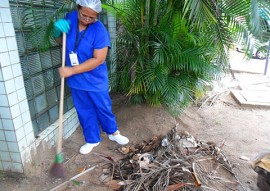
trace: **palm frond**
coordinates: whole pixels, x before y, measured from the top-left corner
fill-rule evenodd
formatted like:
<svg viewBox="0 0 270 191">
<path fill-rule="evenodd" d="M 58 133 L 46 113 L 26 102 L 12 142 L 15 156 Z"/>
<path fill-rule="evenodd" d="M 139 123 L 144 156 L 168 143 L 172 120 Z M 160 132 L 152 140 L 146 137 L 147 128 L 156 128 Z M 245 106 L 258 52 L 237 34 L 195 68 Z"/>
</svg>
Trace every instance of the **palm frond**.
<svg viewBox="0 0 270 191">
<path fill-rule="evenodd" d="M 33 4 L 26 9 L 22 20 L 22 27 L 24 30 L 28 30 L 32 32 L 27 36 L 27 40 L 31 41 L 33 45 L 33 47 L 42 51 L 45 51 L 52 47 L 57 45 L 54 41 L 52 36 L 53 26 L 54 21 L 59 18 L 63 18 L 66 13 L 76 8 L 76 5 L 75 0 L 66 0 L 65 3 L 61 2 L 46 2 L 47 9 L 42 9 L 37 5 Z"/>
</svg>

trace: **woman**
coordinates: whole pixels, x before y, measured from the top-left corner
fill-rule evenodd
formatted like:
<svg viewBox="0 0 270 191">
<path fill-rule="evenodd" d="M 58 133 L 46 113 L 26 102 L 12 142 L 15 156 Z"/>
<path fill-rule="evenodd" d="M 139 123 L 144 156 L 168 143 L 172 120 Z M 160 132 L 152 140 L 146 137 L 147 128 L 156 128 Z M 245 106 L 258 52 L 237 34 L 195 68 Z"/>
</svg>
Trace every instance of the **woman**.
<svg viewBox="0 0 270 191">
<path fill-rule="evenodd" d="M 100 135 L 100 125 L 103 131 L 108 134 L 109 139 L 123 145 L 129 142 L 128 138 L 122 136 L 118 130 L 114 114 L 112 113 L 111 102 L 108 91 L 108 74 L 105 60 L 110 46 L 109 34 L 103 24 L 97 20 L 98 13 L 102 10 L 100 0 L 77 0 L 76 2 L 78 9 L 67 14 L 65 19 L 60 19 L 55 22 L 53 34 L 57 42 L 61 43 L 61 36 L 63 32 L 67 33 L 66 52 L 66 66 L 59 68 L 59 73 L 61 77 L 67 78 L 67 84 L 71 90 L 73 100 L 83 132 L 86 142 L 80 149 L 80 154 L 88 154 L 93 148 L 99 144 L 101 140 Z"/>
</svg>

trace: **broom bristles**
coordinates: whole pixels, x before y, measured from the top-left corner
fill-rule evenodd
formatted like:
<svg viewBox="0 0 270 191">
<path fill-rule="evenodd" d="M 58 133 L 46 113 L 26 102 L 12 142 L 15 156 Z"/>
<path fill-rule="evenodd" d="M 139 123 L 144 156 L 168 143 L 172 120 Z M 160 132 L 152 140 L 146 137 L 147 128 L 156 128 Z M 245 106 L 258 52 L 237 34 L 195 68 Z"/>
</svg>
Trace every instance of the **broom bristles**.
<svg viewBox="0 0 270 191">
<path fill-rule="evenodd" d="M 56 177 L 60 178 L 64 178 L 66 174 L 65 171 L 64 165 L 63 163 L 64 159 L 61 153 L 57 154 L 55 157 L 55 161 L 50 170 L 50 174 Z"/>
</svg>

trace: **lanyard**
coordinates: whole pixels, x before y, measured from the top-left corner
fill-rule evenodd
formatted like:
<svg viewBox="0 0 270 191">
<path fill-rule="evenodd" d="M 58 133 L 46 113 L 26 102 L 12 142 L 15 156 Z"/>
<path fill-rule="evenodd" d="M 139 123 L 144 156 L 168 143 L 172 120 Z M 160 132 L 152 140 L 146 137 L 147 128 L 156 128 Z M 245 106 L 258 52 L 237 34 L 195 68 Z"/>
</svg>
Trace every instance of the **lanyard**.
<svg viewBox="0 0 270 191">
<path fill-rule="evenodd" d="M 88 25 L 81 35 L 79 39 L 78 40 L 79 28 L 79 20 L 77 24 L 76 35 L 76 40 L 74 49 L 73 53 L 74 51 L 75 53 L 81 40 L 84 36 L 87 30 L 89 25 Z"/>
</svg>

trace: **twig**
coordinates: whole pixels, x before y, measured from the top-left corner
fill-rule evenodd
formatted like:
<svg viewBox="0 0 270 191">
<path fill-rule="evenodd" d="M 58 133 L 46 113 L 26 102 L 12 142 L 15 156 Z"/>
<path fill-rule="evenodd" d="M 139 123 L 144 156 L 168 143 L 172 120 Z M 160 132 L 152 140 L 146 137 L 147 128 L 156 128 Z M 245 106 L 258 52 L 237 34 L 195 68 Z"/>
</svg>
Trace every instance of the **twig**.
<svg viewBox="0 0 270 191">
<path fill-rule="evenodd" d="M 233 174 L 234 178 L 237 180 L 244 191 L 247 191 L 245 187 L 243 185 L 235 174 Z"/>
<path fill-rule="evenodd" d="M 221 94 L 226 92 L 227 90 L 224 91 L 219 93 L 218 93 L 215 95 L 210 104 L 210 106 L 212 106 Z"/>
<path fill-rule="evenodd" d="M 98 166 L 96 165 L 86 170 L 85 171 L 78 174 L 74 176 L 68 180 L 57 186 L 51 189 L 50 191 L 54 191 L 61 187 L 67 183 L 75 179 L 76 179 L 86 173 L 91 171 Z"/>
<path fill-rule="evenodd" d="M 212 99 L 211 103 L 210 104 L 211 107 L 216 100 L 221 94 L 226 92 L 227 90 L 224 91 L 220 92 L 210 96 L 202 103 L 198 110 L 202 109 L 205 104 L 211 99 Z"/>
<path fill-rule="evenodd" d="M 197 175 L 195 168 L 195 163 L 192 163 L 193 173 L 196 183 L 196 184 L 199 188 L 202 184 Z"/>
<path fill-rule="evenodd" d="M 108 162 L 113 163 L 111 164 L 116 164 L 116 161 L 112 158 L 108 156 L 106 156 L 96 152 L 93 152 L 93 155 L 97 156 Z"/>
<path fill-rule="evenodd" d="M 70 158 L 64 163 L 65 165 L 77 155 L 74 155 Z"/>
<path fill-rule="evenodd" d="M 198 110 L 202 109 L 203 107 L 208 101 L 209 100 L 215 96 L 216 94 L 209 96 L 201 105 Z"/>
<path fill-rule="evenodd" d="M 113 165 L 113 168 L 111 177 L 110 181 L 109 186 L 107 189 L 107 191 L 111 188 L 111 182 L 112 182 L 115 169 L 115 165 Z"/>
</svg>

